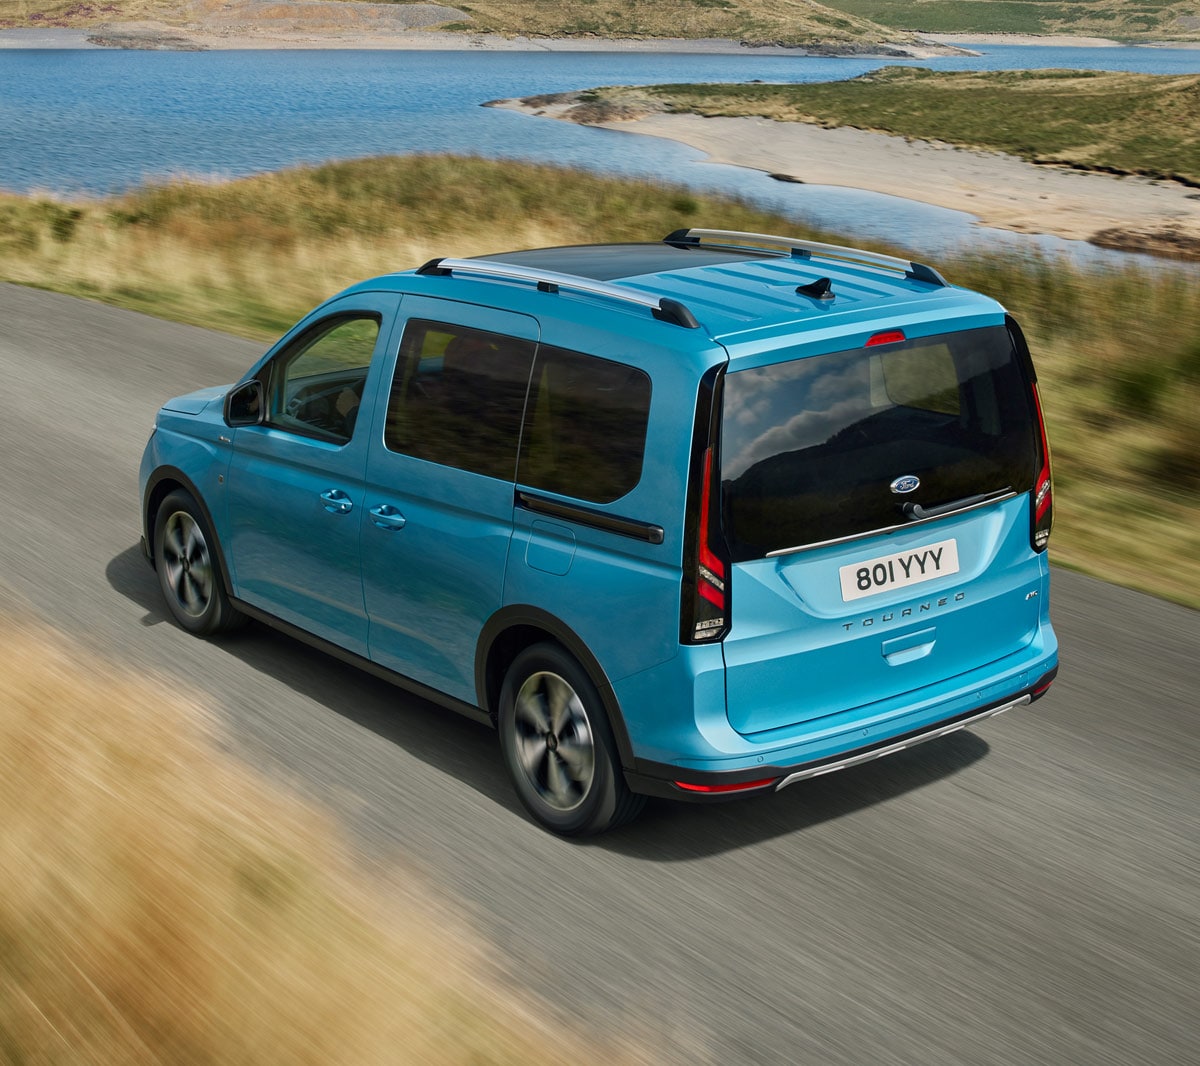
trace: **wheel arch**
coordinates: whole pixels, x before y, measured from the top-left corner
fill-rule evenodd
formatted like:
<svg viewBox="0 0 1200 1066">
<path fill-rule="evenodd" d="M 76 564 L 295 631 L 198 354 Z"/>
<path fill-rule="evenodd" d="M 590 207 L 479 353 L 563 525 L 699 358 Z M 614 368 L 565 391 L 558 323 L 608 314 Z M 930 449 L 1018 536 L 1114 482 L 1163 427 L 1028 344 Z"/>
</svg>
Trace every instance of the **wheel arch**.
<svg viewBox="0 0 1200 1066">
<path fill-rule="evenodd" d="M 496 724 L 500 692 L 508 666 L 522 650 L 542 642 L 556 643 L 572 656 L 590 678 L 602 701 L 624 770 L 631 768 L 634 762 L 632 748 L 619 703 L 612 685 L 600 664 L 583 640 L 562 620 L 542 609 L 531 605 L 510 605 L 500 610 L 485 624 L 477 644 L 475 663 L 475 683 L 478 702 Z"/>
<path fill-rule="evenodd" d="M 152 564 L 157 568 L 157 562 L 154 556 L 154 529 L 157 513 L 163 502 L 173 491 L 182 490 L 188 493 L 196 503 L 212 535 L 212 548 L 218 559 L 221 580 L 228 595 L 234 595 L 230 573 L 212 515 L 203 496 L 189 477 L 176 467 L 164 466 L 156 469 L 148 479 L 143 499 L 142 516 L 143 535 L 147 554 Z"/>
</svg>

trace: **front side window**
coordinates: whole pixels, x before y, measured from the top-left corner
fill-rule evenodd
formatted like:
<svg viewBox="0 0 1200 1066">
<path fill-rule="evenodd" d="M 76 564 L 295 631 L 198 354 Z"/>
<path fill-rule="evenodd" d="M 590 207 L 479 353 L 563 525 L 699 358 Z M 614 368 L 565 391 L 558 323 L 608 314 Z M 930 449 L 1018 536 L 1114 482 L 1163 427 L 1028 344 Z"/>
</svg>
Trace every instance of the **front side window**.
<svg viewBox="0 0 1200 1066">
<path fill-rule="evenodd" d="M 365 383 L 380 326 L 379 315 L 342 315 L 322 323 L 307 332 L 268 366 L 265 382 L 267 399 L 267 425 L 339 443 L 350 441 L 356 423 Z"/>
<path fill-rule="evenodd" d="M 523 484 L 591 502 L 609 503 L 630 492 L 641 478 L 651 392 L 650 378 L 635 367 L 543 344 L 538 350 L 522 443 L 518 480 Z"/>
<path fill-rule="evenodd" d="M 928 508 L 1002 490 L 1029 491 L 1034 473 L 1037 447 L 1031 393 L 1005 328 L 992 327 L 805 358 L 729 373 L 725 379 L 721 439 L 722 486 L 725 528 L 735 560 L 891 527 L 905 522 L 904 503 L 913 502 Z M 891 483 L 905 476 L 919 477 L 920 487 L 909 495 L 893 492 Z"/>
<path fill-rule="evenodd" d="M 384 441 L 389 450 L 443 465 L 511 481 L 514 477 L 521 423 L 535 347 L 531 341 L 462 326 L 426 320 L 411 320 L 406 327 L 389 400 Z"/>
</svg>

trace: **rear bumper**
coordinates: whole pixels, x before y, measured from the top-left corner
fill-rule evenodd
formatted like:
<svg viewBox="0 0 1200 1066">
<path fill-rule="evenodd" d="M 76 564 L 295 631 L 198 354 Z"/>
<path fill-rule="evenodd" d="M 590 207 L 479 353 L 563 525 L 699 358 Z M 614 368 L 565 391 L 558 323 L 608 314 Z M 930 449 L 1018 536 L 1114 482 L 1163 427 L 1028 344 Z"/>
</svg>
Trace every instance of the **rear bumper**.
<svg viewBox="0 0 1200 1066">
<path fill-rule="evenodd" d="M 1033 685 L 1009 697 L 966 711 L 946 720 L 828 757 L 792 765 L 764 765 L 727 771 L 715 770 L 703 771 L 636 759 L 634 770 L 625 772 L 626 782 L 633 792 L 691 802 L 717 802 L 781 789 L 791 784 L 884 757 L 942 737 L 1018 707 L 1026 706 L 1043 696 L 1059 671 L 1056 664 Z"/>
</svg>

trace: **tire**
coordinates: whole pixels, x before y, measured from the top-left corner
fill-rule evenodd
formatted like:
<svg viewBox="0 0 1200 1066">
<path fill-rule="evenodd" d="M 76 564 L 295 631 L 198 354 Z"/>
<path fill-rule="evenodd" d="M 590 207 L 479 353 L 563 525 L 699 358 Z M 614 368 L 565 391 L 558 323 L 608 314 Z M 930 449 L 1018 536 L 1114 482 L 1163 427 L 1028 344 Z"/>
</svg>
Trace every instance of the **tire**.
<svg viewBox="0 0 1200 1066">
<path fill-rule="evenodd" d="M 643 808 L 646 797 L 632 793 L 625 783 L 609 724 L 596 688 L 583 668 L 557 644 L 543 643 L 526 648 L 512 663 L 502 685 L 497 728 L 505 764 L 521 803 L 540 825 L 562 836 L 584 836 L 599 833 L 633 819 Z"/>
<path fill-rule="evenodd" d="M 229 602 L 215 540 L 201 509 L 193 497 L 184 490 L 175 490 L 163 500 L 156 514 L 154 529 L 154 560 L 161 590 L 170 614 L 182 628 L 198 636 L 210 636 L 236 628 L 245 622 L 245 616 Z"/>
</svg>

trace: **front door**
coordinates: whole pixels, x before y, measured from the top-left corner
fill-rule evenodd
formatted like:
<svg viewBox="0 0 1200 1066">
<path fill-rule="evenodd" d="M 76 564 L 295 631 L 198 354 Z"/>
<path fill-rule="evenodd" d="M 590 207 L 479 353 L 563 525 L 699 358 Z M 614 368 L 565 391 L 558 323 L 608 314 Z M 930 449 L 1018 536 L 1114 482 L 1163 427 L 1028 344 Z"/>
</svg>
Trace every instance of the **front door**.
<svg viewBox="0 0 1200 1066">
<path fill-rule="evenodd" d="M 329 307 L 266 363 L 258 374 L 263 383 L 267 410 L 263 424 L 237 428 L 227 477 L 230 524 L 229 555 L 237 597 L 272 614 L 365 656 L 367 631 L 358 554 L 364 497 L 363 481 L 371 426 L 370 403 L 399 296 L 392 294 L 362 294 Z"/>
</svg>

